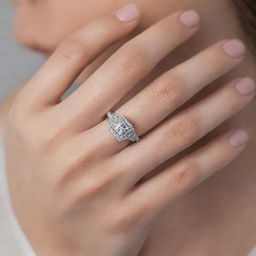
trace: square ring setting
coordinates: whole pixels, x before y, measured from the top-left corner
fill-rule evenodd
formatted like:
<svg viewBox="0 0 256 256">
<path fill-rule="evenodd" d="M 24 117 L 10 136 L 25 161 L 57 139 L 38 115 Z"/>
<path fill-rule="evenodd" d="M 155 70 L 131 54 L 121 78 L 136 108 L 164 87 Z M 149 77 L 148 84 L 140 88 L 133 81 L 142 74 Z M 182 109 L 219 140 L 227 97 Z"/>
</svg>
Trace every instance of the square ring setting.
<svg viewBox="0 0 256 256">
<path fill-rule="evenodd" d="M 117 115 L 111 112 L 108 112 L 107 115 L 109 123 L 109 130 L 115 138 L 119 141 L 129 140 L 133 142 L 135 142 L 139 141 L 139 137 L 138 137 L 132 124 L 122 115 Z"/>
</svg>

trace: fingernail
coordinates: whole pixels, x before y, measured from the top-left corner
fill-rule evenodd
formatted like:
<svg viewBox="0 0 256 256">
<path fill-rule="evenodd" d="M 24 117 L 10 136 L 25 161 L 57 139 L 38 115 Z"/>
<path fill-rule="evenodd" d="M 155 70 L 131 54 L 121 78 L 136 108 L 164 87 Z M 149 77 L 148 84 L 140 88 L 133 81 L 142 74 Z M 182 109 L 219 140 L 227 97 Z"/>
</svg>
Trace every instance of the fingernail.
<svg viewBox="0 0 256 256">
<path fill-rule="evenodd" d="M 129 3 L 121 8 L 115 12 L 115 16 L 121 21 L 126 22 L 134 20 L 140 16 L 140 12 L 139 9 L 136 4 L 132 3 Z"/>
<path fill-rule="evenodd" d="M 241 95 L 248 96 L 255 92 L 256 88 L 255 84 L 253 80 L 249 78 L 244 78 L 240 80 L 239 80 L 236 85 L 236 88 L 237 90 Z"/>
<path fill-rule="evenodd" d="M 200 22 L 200 18 L 198 14 L 195 10 L 191 10 L 181 14 L 179 18 L 180 18 L 181 21 L 186 27 L 191 28 L 198 26 L 199 22 Z"/>
<path fill-rule="evenodd" d="M 232 147 L 239 147 L 243 145 L 247 144 L 248 140 L 249 142 L 249 137 L 247 132 L 244 130 L 239 130 L 235 132 L 229 137 L 229 142 Z"/>
<path fill-rule="evenodd" d="M 244 44 L 239 40 L 235 39 L 234 39 L 227 42 L 223 45 L 224 50 L 230 57 L 235 58 L 239 58 L 245 55 L 245 53 L 246 49 Z"/>
</svg>

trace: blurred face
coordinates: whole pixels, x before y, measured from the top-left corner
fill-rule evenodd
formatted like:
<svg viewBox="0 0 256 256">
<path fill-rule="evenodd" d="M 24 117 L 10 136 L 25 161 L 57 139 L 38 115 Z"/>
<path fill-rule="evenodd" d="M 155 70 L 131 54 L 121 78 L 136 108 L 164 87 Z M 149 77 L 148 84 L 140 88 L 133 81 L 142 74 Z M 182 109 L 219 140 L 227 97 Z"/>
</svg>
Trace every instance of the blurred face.
<svg viewBox="0 0 256 256">
<path fill-rule="evenodd" d="M 61 40 L 87 23 L 98 18 L 100 16 L 112 12 L 119 7 L 130 1 L 124 0 L 13 0 L 17 5 L 16 27 L 15 27 L 17 38 L 22 44 L 33 49 L 38 50 L 48 56 L 57 46 Z M 147 25 L 170 13 L 183 8 L 197 8 L 199 11 L 205 9 L 205 0 L 135 0 L 140 7 L 143 13 L 143 23 L 141 24 Z M 216 6 L 218 1 L 226 2 L 222 0 L 217 0 L 208 2 L 207 6 L 212 5 Z"/>
<path fill-rule="evenodd" d="M 16 0 L 17 7 L 16 18 L 16 27 L 15 27 L 17 39 L 25 46 L 38 50 L 47 55 L 52 52 L 63 38 L 75 31 L 85 24 L 98 17 L 112 8 L 114 0 L 107 0 L 101 1 L 98 5 L 95 0 Z"/>
</svg>

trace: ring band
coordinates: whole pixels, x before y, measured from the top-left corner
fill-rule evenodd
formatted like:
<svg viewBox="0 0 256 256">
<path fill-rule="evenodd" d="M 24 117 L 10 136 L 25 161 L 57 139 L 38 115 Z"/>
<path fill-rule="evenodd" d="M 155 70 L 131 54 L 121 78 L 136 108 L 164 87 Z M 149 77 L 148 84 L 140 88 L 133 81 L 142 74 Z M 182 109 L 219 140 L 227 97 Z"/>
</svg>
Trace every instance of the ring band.
<svg viewBox="0 0 256 256">
<path fill-rule="evenodd" d="M 109 130 L 112 134 L 118 141 L 122 141 L 127 140 L 134 142 L 138 142 L 139 141 L 139 137 L 138 137 L 134 128 L 132 124 L 122 115 L 117 115 L 112 112 L 108 112 L 107 115 L 109 123 Z"/>
</svg>

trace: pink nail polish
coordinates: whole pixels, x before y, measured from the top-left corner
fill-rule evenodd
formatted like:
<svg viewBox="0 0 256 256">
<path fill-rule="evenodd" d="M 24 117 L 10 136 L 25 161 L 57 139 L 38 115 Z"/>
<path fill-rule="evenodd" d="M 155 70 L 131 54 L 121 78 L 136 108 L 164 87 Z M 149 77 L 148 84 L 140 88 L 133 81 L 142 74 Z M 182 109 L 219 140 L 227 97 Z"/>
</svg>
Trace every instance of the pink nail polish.
<svg viewBox="0 0 256 256">
<path fill-rule="evenodd" d="M 137 19 L 140 15 L 140 13 L 139 9 L 136 4 L 132 3 L 129 3 L 121 8 L 115 12 L 115 15 L 120 21 L 127 22 Z"/>
<path fill-rule="evenodd" d="M 240 80 L 239 80 L 236 85 L 236 88 L 237 90 L 241 95 L 248 96 L 255 92 L 256 88 L 255 84 L 253 80 L 249 78 L 244 78 Z"/>
<path fill-rule="evenodd" d="M 246 49 L 244 45 L 240 40 L 234 39 L 227 42 L 223 45 L 224 50 L 230 57 L 235 58 L 239 58 L 245 55 Z"/>
<path fill-rule="evenodd" d="M 245 145 L 246 145 L 249 140 L 249 138 L 248 133 L 244 130 L 239 130 L 232 133 L 232 134 L 229 138 L 229 144 L 233 147 L 239 147 Z"/>
<path fill-rule="evenodd" d="M 200 21 L 200 18 L 198 14 L 195 10 L 191 10 L 186 12 L 185 12 L 180 15 L 180 17 L 179 17 L 181 21 L 186 27 L 191 28 L 197 27 Z"/>
</svg>

